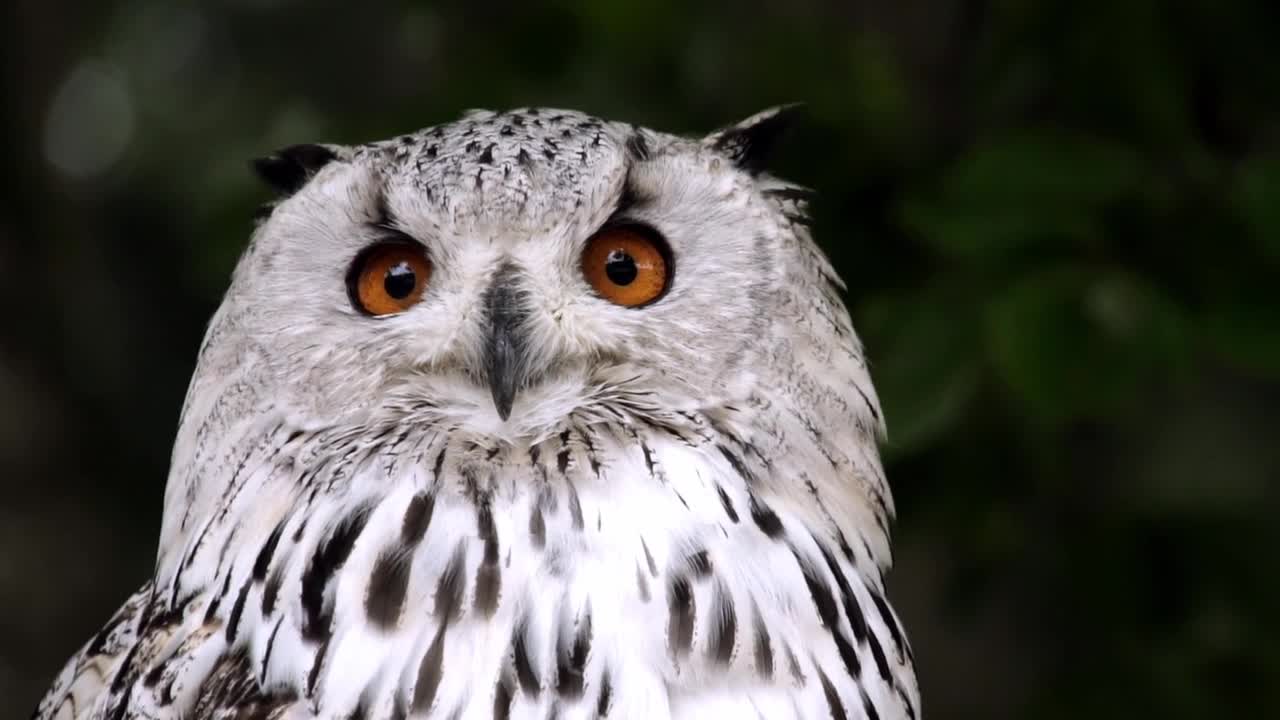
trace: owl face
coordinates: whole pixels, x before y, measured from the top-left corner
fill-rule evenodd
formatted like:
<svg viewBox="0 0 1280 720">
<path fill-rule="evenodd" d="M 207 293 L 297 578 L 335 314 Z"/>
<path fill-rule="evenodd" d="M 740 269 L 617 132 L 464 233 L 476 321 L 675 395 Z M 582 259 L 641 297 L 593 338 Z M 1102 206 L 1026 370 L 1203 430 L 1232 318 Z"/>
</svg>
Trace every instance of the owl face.
<svg viewBox="0 0 1280 720">
<path fill-rule="evenodd" d="M 239 266 L 223 311 L 269 366 L 286 405 L 328 418 L 418 418 L 509 440 L 547 434 L 568 415 L 610 417 L 696 409 L 760 383 L 758 355 L 775 350 L 771 318 L 787 300 L 778 290 L 799 249 L 754 163 L 780 127 L 780 113 L 766 113 L 704 139 L 690 140 L 565 111 L 529 110 L 506 113 L 475 112 L 452 124 L 358 148 L 297 146 L 259 164 L 264 175 L 289 192 L 259 227 Z"/>
</svg>

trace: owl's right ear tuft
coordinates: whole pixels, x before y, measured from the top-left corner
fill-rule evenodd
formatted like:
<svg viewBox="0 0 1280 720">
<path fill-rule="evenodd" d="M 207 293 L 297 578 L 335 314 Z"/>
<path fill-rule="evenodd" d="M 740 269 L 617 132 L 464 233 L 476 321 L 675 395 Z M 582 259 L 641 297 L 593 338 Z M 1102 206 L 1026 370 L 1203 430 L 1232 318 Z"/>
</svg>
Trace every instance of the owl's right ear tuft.
<svg viewBox="0 0 1280 720">
<path fill-rule="evenodd" d="M 254 171 L 264 182 L 281 195 L 288 196 L 296 192 L 323 167 L 338 156 L 332 147 L 316 144 L 299 144 L 282 149 L 268 156 L 255 159 L 251 163 Z"/>
<path fill-rule="evenodd" d="M 716 150 L 726 155 L 740 168 L 754 175 L 765 170 L 774 150 L 783 136 L 801 113 L 804 106 L 800 102 L 769 108 L 734 125 L 711 134 L 707 139 Z"/>
</svg>

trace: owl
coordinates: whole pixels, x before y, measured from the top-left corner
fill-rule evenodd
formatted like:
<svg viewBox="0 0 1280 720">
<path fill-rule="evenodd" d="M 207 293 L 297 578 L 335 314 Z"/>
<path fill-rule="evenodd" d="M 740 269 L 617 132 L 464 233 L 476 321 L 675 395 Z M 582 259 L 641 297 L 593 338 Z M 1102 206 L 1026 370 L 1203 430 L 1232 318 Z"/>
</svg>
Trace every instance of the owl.
<svg viewBox="0 0 1280 720">
<path fill-rule="evenodd" d="M 454 122 L 361 146 L 299 145 L 255 162 L 256 170 L 280 195 L 263 211 L 202 344 L 173 449 L 154 574 L 64 668 L 35 712 L 35 718 L 614 718 L 919 718 L 920 705 L 911 649 L 885 593 L 892 501 L 877 451 L 884 424 L 860 343 L 840 298 L 842 284 L 805 224 L 808 191 L 768 174 L 765 161 L 795 109 L 782 106 L 696 139 L 561 110 L 470 111 Z"/>
</svg>

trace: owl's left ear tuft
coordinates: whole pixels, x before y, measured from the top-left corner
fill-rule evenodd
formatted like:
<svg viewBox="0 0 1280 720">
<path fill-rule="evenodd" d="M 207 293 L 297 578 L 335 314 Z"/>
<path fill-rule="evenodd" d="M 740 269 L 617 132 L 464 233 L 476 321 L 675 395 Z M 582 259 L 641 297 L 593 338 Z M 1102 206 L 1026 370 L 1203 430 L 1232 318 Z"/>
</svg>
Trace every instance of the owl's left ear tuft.
<svg viewBox="0 0 1280 720">
<path fill-rule="evenodd" d="M 754 175 L 765 169 L 779 141 L 803 111 L 803 103 L 793 103 L 775 107 L 756 114 L 736 124 L 711 134 L 707 140 L 716 150 L 728 156 L 737 166 Z"/>
<path fill-rule="evenodd" d="M 300 144 L 281 149 L 271 155 L 253 160 L 252 168 L 259 177 L 279 194 L 287 196 L 296 192 L 305 185 L 307 181 L 323 167 L 338 156 L 332 147 L 316 144 Z"/>
</svg>

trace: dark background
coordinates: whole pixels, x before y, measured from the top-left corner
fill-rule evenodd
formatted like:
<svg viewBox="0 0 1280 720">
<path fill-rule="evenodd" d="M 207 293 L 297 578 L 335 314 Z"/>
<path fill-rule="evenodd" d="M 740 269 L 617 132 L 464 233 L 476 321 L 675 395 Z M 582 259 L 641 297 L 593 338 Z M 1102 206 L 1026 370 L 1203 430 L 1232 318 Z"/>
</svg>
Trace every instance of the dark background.
<svg viewBox="0 0 1280 720">
<path fill-rule="evenodd" d="M 806 100 L 810 111 L 778 160 L 781 173 L 817 189 L 816 233 L 849 283 L 848 304 L 869 349 L 891 432 L 884 454 L 899 506 L 893 593 L 915 644 L 927 718 L 1017 718 L 1273 716 L 1280 707 L 1280 515 L 1280 4 L 1219 2 L 938 0 L 584 3 L 459 2 L 378 4 L 240 0 L 184 7 L 162 0 L 126 0 L 76 7 L 16 0 L 0 30 L 5 56 L 1 115 L 5 182 L 0 235 L 0 701 L 22 717 L 60 665 L 149 573 L 170 443 L 197 345 L 265 193 L 249 176 L 246 159 L 298 141 L 364 142 L 452 118 L 468 106 L 562 105 L 671 130 L 700 133 L 781 101 Z"/>
</svg>

